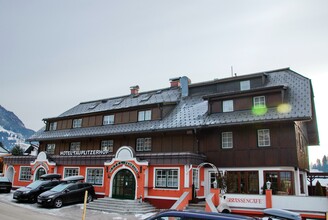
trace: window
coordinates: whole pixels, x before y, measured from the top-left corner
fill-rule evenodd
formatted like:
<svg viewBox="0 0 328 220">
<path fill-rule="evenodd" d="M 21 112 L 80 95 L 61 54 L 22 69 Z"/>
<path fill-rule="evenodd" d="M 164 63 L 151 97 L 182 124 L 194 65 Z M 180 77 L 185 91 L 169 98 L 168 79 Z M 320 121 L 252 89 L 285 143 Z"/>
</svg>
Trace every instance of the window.
<svg viewBox="0 0 328 220">
<path fill-rule="evenodd" d="M 253 103 L 254 107 L 266 107 L 265 96 L 256 96 L 258 97 L 253 97 Z"/>
<path fill-rule="evenodd" d="M 151 138 L 138 138 L 136 142 L 136 151 L 151 151 Z"/>
<path fill-rule="evenodd" d="M 193 168 L 192 173 L 192 181 L 194 182 L 192 182 L 195 188 L 195 189 L 199 189 L 199 170 L 195 168 Z"/>
<path fill-rule="evenodd" d="M 72 142 L 70 145 L 70 151 L 80 151 L 80 147 L 81 143 L 79 142 Z"/>
<path fill-rule="evenodd" d="M 151 120 L 151 110 L 147 110 L 145 111 L 139 111 L 138 114 L 138 121 L 144 121 Z"/>
<path fill-rule="evenodd" d="M 114 123 L 114 115 L 107 115 L 103 117 L 103 125 L 115 124 Z"/>
<path fill-rule="evenodd" d="M 51 122 L 49 125 L 49 131 L 53 131 L 57 129 L 57 122 Z"/>
<path fill-rule="evenodd" d="M 223 112 L 232 112 L 234 110 L 233 107 L 233 100 L 226 100 L 221 104 L 223 104 L 222 109 L 223 107 Z"/>
<path fill-rule="evenodd" d="M 302 174 L 299 175 L 300 183 L 300 192 L 301 194 L 305 194 L 305 191 L 304 184 L 305 186 L 304 181 L 305 183 L 304 179 L 304 175 Z"/>
<path fill-rule="evenodd" d="M 155 169 L 155 187 L 158 188 L 169 188 L 178 189 L 179 178 L 178 169 Z"/>
<path fill-rule="evenodd" d="M 270 130 L 268 129 L 261 129 L 257 131 L 258 139 L 258 146 L 261 147 L 270 146 Z"/>
<path fill-rule="evenodd" d="M 49 154 L 54 154 L 55 150 L 55 144 L 47 144 L 46 147 L 46 153 Z"/>
<path fill-rule="evenodd" d="M 80 128 L 82 125 L 82 119 L 74 119 L 73 122 L 73 128 Z"/>
<path fill-rule="evenodd" d="M 86 182 L 90 183 L 94 185 L 102 185 L 103 183 L 103 169 L 101 168 L 87 168 L 87 171 Z"/>
<path fill-rule="evenodd" d="M 228 171 L 227 174 L 227 192 L 230 193 L 236 193 L 255 194 L 259 194 L 259 178 L 258 171 Z"/>
<path fill-rule="evenodd" d="M 24 181 L 29 181 L 31 178 L 31 168 L 29 167 L 20 167 L 20 173 L 19 180 Z"/>
<path fill-rule="evenodd" d="M 233 148 L 233 133 L 231 132 L 222 132 L 222 148 L 225 149 L 229 148 Z"/>
<path fill-rule="evenodd" d="M 291 171 L 266 171 L 264 173 L 265 179 L 265 183 L 268 181 L 272 182 L 271 183 L 272 194 L 289 195 L 293 195 L 294 193 L 293 184 L 294 186 L 293 179 L 293 175 Z"/>
<path fill-rule="evenodd" d="M 241 91 L 245 90 L 249 90 L 250 88 L 250 81 L 248 80 L 244 80 L 246 81 L 241 81 L 240 84 L 240 89 Z"/>
<path fill-rule="evenodd" d="M 64 178 L 71 176 L 75 176 L 79 175 L 79 169 L 77 168 L 64 168 Z"/>
<path fill-rule="evenodd" d="M 113 140 L 104 140 L 102 141 L 101 142 L 101 149 L 102 151 L 106 151 L 113 152 Z"/>
</svg>

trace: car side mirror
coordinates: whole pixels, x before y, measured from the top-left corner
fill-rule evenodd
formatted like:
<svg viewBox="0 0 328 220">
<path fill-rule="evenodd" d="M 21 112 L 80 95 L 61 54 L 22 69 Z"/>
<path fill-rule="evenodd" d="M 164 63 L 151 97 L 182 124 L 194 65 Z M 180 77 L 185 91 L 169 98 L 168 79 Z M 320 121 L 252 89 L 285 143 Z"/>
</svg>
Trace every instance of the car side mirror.
<svg viewBox="0 0 328 220">
<path fill-rule="evenodd" d="M 67 193 L 71 190 L 67 189 L 63 192 Z"/>
</svg>

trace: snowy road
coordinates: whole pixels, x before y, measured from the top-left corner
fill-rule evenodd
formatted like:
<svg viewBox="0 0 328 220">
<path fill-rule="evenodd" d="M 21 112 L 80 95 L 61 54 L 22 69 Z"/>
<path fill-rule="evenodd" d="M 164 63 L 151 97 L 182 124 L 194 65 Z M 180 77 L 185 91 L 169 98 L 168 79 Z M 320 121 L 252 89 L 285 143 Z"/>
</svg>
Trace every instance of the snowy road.
<svg viewBox="0 0 328 220">
<path fill-rule="evenodd" d="M 37 204 L 23 203 L 19 203 L 12 199 L 13 191 L 10 193 L 0 193 L 0 220 L 18 220 L 22 219 L 27 220 L 45 220 L 43 219 L 52 220 L 63 220 L 61 219 L 70 220 L 77 220 L 82 219 L 83 209 L 83 204 L 76 204 L 65 206 L 59 209 L 47 208 L 42 207 Z M 132 215 L 122 215 L 114 213 L 106 213 L 97 211 L 87 210 L 86 215 L 86 220 L 138 220 L 146 218 L 146 215 L 140 215 L 136 216 Z"/>
</svg>

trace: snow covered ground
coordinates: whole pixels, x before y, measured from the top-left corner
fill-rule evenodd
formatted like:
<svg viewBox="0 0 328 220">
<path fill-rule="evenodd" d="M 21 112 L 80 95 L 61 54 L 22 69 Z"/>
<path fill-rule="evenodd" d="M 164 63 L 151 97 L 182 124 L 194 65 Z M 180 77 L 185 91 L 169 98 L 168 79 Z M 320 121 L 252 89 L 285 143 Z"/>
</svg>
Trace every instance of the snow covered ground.
<svg viewBox="0 0 328 220">
<path fill-rule="evenodd" d="M 61 216 L 66 218 L 70 216 L 70 219 L 81 219 L 83 212 L 83 204 L 76 204 L 64 206 L 60 209 L 50 208 L 46 208 L 39 206 L 36 202 L 35 204 L 18 202 L 13 199 L 13 189 L 10 193 L 0 193 L 0 200 L 4 202 L 9 203 L 14 206 L 18 208 L 30 209 L 40 213 L 53 215 L 56 216 Z M 105 219 L 120 220 L 140 220 L 146 218 L 156 213 L 150 213 L 142 215 L 141 214 L 131 215 L 124 215 L 116 213 L 109 213 L 90 210 L 86 210 L 86 219 L 91 220 L 101 220 Z"/>
</svg>

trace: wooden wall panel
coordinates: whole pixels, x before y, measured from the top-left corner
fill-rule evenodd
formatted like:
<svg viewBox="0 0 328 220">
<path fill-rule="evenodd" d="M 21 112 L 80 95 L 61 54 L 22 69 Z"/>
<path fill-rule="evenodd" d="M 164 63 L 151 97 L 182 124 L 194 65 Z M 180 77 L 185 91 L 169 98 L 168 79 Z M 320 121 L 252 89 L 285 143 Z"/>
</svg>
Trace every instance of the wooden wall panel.
<svg viewBox="0 0 328 220">
<path fill-rule="evenodd" d="M 252 107 L 252 97 L 240 97 L 242 98 L 238 98 L 234 100 L 234 109 L 235 111 L 251 109 Z"/>
<path fill-rule="evenodd" d="M 282 103 L 282 97 L 281 93 L 274 93 L 276 94 L 271 94 L 266 96 L 266 103 L 268 107 L 276 107 L 280 104 Z"/>
<path fill-rule="evenodd" d="M 97 115 L 95 118 L 95 126 L 101 126 L 103 123 L 103 116 L 101 115 Z M 114 119 L 115 121 L 115 118 Z"/>
<path fill-rule="evenodd" d="M 121 114 L 123 114 L 122 118 L 123 116 L 122 123 L 129 123 L 130 121 L 130 113 L 128 112 L 124 112 Z"/>
</svg>

